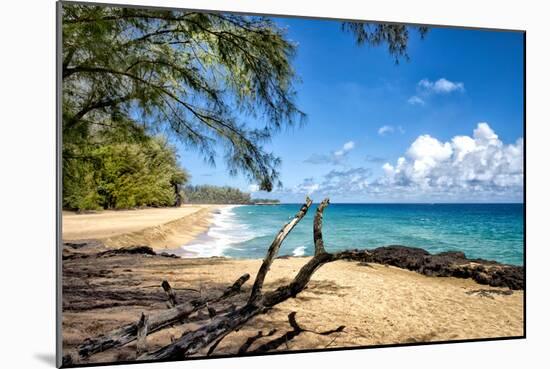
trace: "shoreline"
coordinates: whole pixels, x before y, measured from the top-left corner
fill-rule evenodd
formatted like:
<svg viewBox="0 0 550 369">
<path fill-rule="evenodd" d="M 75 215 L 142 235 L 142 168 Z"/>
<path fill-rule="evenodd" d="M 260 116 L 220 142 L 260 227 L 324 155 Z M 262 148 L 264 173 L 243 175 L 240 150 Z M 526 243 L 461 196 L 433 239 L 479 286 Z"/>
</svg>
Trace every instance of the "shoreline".
<svg viewBox="0 0 550 369">
<path fill-rule="evenodd" d="M 242 237 L 242 233 L 238 232 L 240 235 L 236 237 L 235 231 L 241 229 L 242 225 L 234 220 L 234 216 L 233 209 L 239 207 L 248 205 L 238 204 L 226 205 L 211 214 L 209 226 L 206 229 L 181 247 L 165 251 L 170 252 L 182 258 L 198 258 L 221 257 L 231 258 L 230 256 L 224 255 L 224 251 L 231 247 L 235 243 L 246 241 L 248 237 Z"/>
<path fill-rule="evenodd" d="M 63 231 L 62 238 L 64 242 L 79 242 L 85 240 L 92 240 L 100 242 L 105 248 L 118 248 L 141 245 L 146 245 L 156 250 L 168 251 L 178 249 L 196 239 L 211 227 L 214 213 L 230 205 L 192 204 L 174 208 L 155 208 L 128 210 L 106 210 L 98 213 L 84 214 L 77 214 L 73 212 L 63 212 Z"/>
<path fill-rule="evenodd" d="M 153 250 L 171 253 L 183 258 L 194 258 L 225 257 L 238 260 L 243 259 L 253 259 L 262 257 L 233 257 L 222 254 L 232 243 L 244 241 L 242 240 L 228 240 L 218 235 L 226 232 L 228 225 L 232 231 L 238 224 L 228 224 L 231 220 L 231 208 L 247 205 L 240 204 L 185 204 L 178 208 L 173 207 L 120 210 L 106 210 L 95 213 L 78 214 L 70 211 L 63 211 L 63 242 L 76 242 L 97 241 L 104 249 L 112 249 L 136 246 L 150 246 Z M 510 264 L 500 261 L 466 258 L 463 251 L 446 251 L 439 254 L 447 256 L 458 256 L 463 260 L 480 261 L 522 268 L 523 264 Z M 411 253 L 412 259 L 421 259 L 425 256 L 437 256 L 415 246 L 410 247 L 402 246 L 410 250 L 421 250 L 421 254 Z M 301 246 L 286 255 L 296 257 L 309 256 L 304 254 L 305 247 Z M 411 270 L 420 269 L 419 265 L 408 267 L 402 259 L 395 265 Z M 209 234 L 209 230 L 213 230 L 214 236 Z M 371 244 L 367 249 L 374 249 Z"/>
</svg>

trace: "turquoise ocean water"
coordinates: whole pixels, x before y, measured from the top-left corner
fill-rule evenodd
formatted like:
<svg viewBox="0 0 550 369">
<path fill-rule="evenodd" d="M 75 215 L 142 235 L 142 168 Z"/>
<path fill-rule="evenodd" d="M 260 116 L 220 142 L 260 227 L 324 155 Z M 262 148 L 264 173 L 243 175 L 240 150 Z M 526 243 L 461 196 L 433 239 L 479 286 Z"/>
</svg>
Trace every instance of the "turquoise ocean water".
<svg viewBox="0 0 550 369">
<path fill-rule="evenodd" d="M 483 258 L 516 265 L 523 265 L 524 204 L 331 204 L 324 212 L 323 234 L 327 251 L 355 248 L 371 248 L 393 244 L 420 247 L 433 253 L 452 250 L 465 252 L 468 258 Z M 225 256 L 235 258 L 262 258 L 277 232 L 299 209 L 300 204 L 282 204 L 271 206 L 238 206 L 228 207 L 215 214 L 211 228 L 192 243 L 185 246 L 183 254 L 187 256 Z M 311 255 L 313 250 L 312 223 L 316 205 L 314 204 L 307 214 L 286 239 L 280 251 L 279 255 Z"/>
</svg>

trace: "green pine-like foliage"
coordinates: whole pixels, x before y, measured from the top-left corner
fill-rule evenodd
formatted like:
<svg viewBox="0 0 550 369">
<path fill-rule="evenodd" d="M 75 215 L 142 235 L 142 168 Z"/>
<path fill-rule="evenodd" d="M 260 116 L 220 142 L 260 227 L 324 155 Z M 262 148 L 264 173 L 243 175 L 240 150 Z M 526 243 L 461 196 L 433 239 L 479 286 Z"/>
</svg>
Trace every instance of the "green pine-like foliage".
<svg viewBox="0 0 550 369">
<path fill-rule="evenodd" d="M 268 17 L 178 10 L 131 8 L 70 3 L 62 5 L 62 74 L 63 204 L 65 208 L 78 210 L 176 205 L 180 203 L 179 188 L 187 182 L 188 176 L 178 165 L 174 149 L 167 144 L 166 137 L 200 153 L 207 163 L 214 165 L 217 158 L 222 157 L 230 175 L 242 175 L 262 190 L 269 191 L 281 184 L 279 178 L 280 159 L 264 146 L 280 129 L 304 122 L 305 114 L 295 104 L 296 85 L 299 81 L 292 64 L 298 45 L 287 38 L 286 30 Z M 387 45 L 389 53 L 397 59 L 407 58 L 408 28 L 401 25 L 343 22 L 343 29 L 352 33 L 359 45 Z M 247 195 L 226 190 L 224 201 L 250 201 Z M 420 31 L 423 36 L 427 30 L 421 27 Z"/>
<path fill-rule="evenodd" d="M 200 186 L 185 186 L 183 191 L 184 201 L 188 203 L 213 204 L 250 204 L 252 203 L 250 194 L 228 186 L 198 185 Z"/>
<path fill-rule="evenodd" d="M 77 150 L 78 155 L 67 155 L 64 159 L 63 184 L 63 206 L 68 209 L 83 210 L 114 209 L 124 209 L 145 206 L 173 206 L 176 202 L 176 193 L 179 184 L 185 183 L 188 177 L 187 173 L 178 166 L 174 149 L 161 138 L 152 138 L 138 143 L 109 143 Z"/>
</svg>

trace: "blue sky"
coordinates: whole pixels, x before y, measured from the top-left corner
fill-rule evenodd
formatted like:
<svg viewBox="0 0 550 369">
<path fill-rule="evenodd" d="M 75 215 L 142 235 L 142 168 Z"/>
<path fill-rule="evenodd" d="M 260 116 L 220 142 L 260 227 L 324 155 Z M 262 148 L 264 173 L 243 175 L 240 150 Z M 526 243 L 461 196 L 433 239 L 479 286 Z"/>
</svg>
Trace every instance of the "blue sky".
<svg viewBox="0 0 550 369">
<path fill-rule="evenodd" d="M 299 202 L 308 194 L 317 201 L 328 195 L 333 202 L 521 202 L 523 197 L 523 37 L 522 33 L 439 28 L 432 28 L 423 41 L 414 30 L 407 50 L 411 60 L 395 64 L 386 47 L 357 46 L 351 34 L 341 31 L 339 22 L 280 18 L 275 21 L 287 30 L 288 38 L 299 44 L 293 64 L 301 81 L 297 86 L 297 104 L 308 116 L 304 126 L 282 130 L 265 148 L 282 158 L 281 177 L 284 186 L 272 193 L 254 192 L 253 196 L 277 198 L 284 202 Z M 220 157 L 215 168 L 209 166 L 192 150 L 179 147 L 180 163 L 191 172 L 192 184 L 229 185 L 253 192 L 256 188 L 242 176 L 230 177 Z"/>
</svg>

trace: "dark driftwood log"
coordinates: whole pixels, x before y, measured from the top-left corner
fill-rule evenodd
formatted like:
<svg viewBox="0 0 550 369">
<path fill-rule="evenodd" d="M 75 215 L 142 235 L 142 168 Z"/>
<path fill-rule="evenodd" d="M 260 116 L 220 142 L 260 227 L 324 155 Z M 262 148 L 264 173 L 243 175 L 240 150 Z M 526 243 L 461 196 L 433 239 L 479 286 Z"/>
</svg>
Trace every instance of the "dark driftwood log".
<svg viewBox="0 0 550 369">
<path fill-rule="evenodd" d="M 186 319 L 193 313 L 204 308 L 209 303 L 215 303 L 235 295 L 239 293 L 243 284 L 250 278 L 250 274 L 244 274 L 231 286 L 226 289 L 220 296 L 210 299 L 206 298 L 202 298 L 178 305 L 172 308 L 150 316 L 148 320 L 148 335 L 176 323 L 182 322 Z M 76 348 L 76 352 L 65 356 L 63 362 L 68 364 L 73 363 L 97 353 L 105 350 L 122 346 L 136 339 L 138 328 L 138 323 L 132 323 L 116 329 L 98 337 L 86 339 L 81 345 Z"/>
<path fill-rule="evenodd" d="M 264 281 L 267 274 L 274 259 L 277 255 L 281 245 L 285 238 L 306 214 L 312 203 L 311 199 L 307 197 L 305 202 L 293 219 L 283 226 L 272 242 L 262 263 L 258 272 L 254 283 L 252 289 L 249 302 L 253 302 L 260 297 Z"/>
<path fill-rule="evenodd" d="M 181 359 L 194 354 L 224 336 L 232 332 L 247 322 L 253 317 L 267 310 L 267 309 L 257 305 L 247 304 L 231 314 L 216 316 L 210 323 L 203 326 L 194 331 L 187 332 L 174 342 L 156 351 L 140 356 L 137 360 L 174 360 Z"/>
<path fill-rule="evenodd" d="M 366 250 L 355 250 L 353 251 L 345 251 L 333 254 L 324 252 L 317 255 L 310 259 L 299 271 L 291 283 L 280 287 L 275 290 L 265 294 L 262 300 L 262 305 L 265 307 L 272 307 L 290 298 L 294 297 L 306 287 L 315 271 L 324 264 L 339 260 L 348 260 L 363 261 L 371 254 Z"/>
<path fill-rule="evenodd" d="M 175 293 L 170 285 L 168 281 L 164 280 L 161 285 L 163 289 L 167 295 L 168 301 L 168 306 L 172 308 L 178 305 L 177 300 Z"/>
<path fill-rule="evenodd" d="M 197 323 L 200 322 L 205 323 L 205 322 L 210 320 L 216 315 L 226 314 L 234 311 L 238 308 L 234 305 L 230 305 L 232 306 L 218 310 L 216 310 L 214 315 L 213 315 L 209 312 L 197 311 L 197 313 L 190 317 L 186 319 L 186 322 L 193 322 Z"/>
<path fill-rule="evenodd" d="M 252 294 L 247 304 L 233 312 L 225 315 L 219 315 L 210 322 L 194 331 L 187 332 L 174 342 L 156 351 L 140 356 L 138 360 L 175 360 L 184 358 L 195 354 L 242 326 L 255 316 L 266 312 L 274 306 L 290 298 L 294 297 L 306 287 L 313 274 L 318 268 L 327 263 L 338 260 L 351 260 L 364 261 L 369 254 L 366 250 L 345 251 L 334 254 L 323 252 L 316 250 L 316 255 L 302 267 L 291 283 L 268 293 L 262 294 L 261 289 L 268 270 L 280 247 L 283 237 L 279 243 L 274 242 L 261 266 L 254 285 L 257 286 L 255 298 Z M 309 197 L 298 213 L 288 225 L 294 222 L 290 230 L 302 219 L 311 204 Z M 322 209 L 316 216 L 318 224 L 317 228 L 322 232 Z M 277 240 L 281 232 L 276 236 Z M 285 231 L 285 226 L 281 231 Z"/>
<path fill-rule="evenodd" d="M 212 318 L 217 315 L 217 311 L 212 307 L 207 304 L 207 306 L 206 307 L 208 312 L 209 318 Z"/>
<path fill-rule="evenodd" d="M 138 357 L 143 353 L 147 352 L 147 344 L 146 339 L 148 328 L 148 318 L 142 313 L 139 321 L 137 327 L 136 350 L 136 354 Z"/>
<path fill-rule="evenodd" d="M 322 227 L 323 213 L 324 209 L 328 206 L 329 202 L 328 197 L 321 202 L 317 208 L 316 213 L 313 224 L 313 233 L 315 249 L 315 255 L 325 252 L 323 239 L 322 234 Z"/>
</svg>

